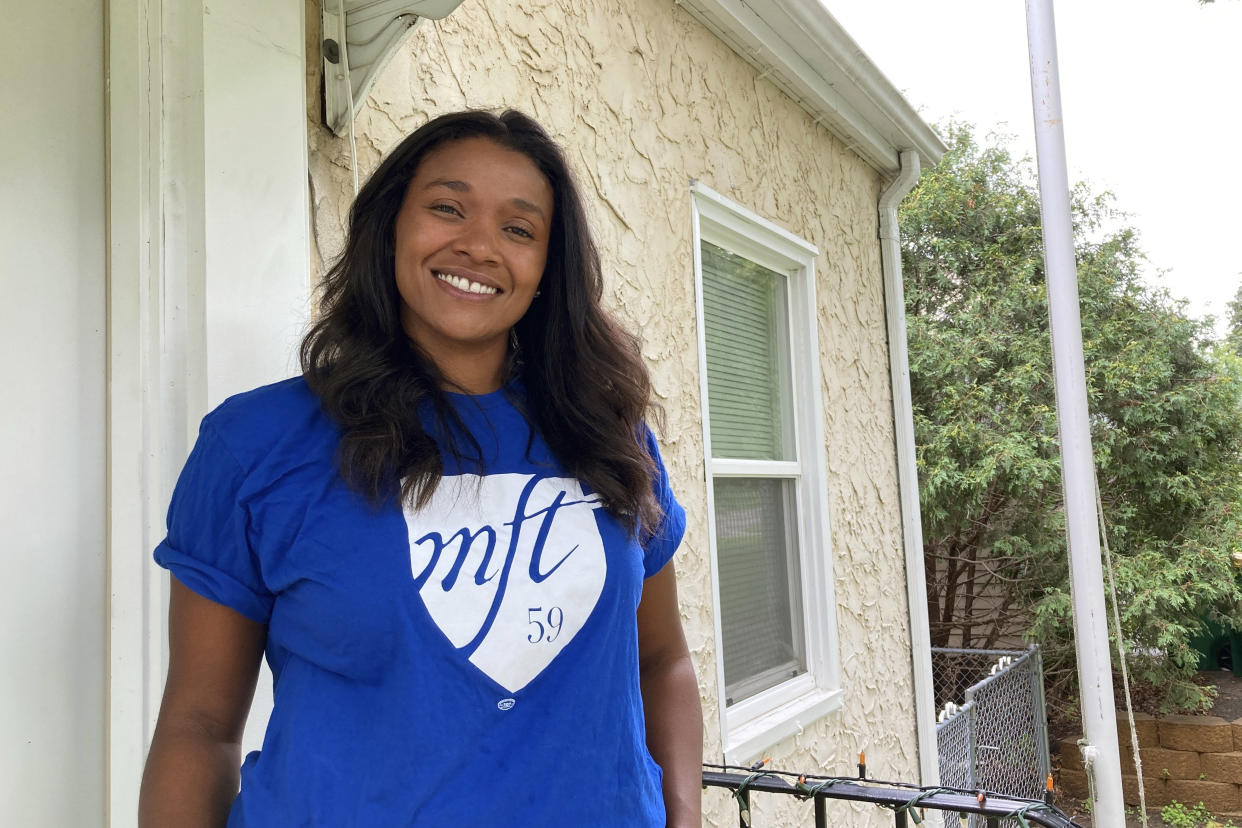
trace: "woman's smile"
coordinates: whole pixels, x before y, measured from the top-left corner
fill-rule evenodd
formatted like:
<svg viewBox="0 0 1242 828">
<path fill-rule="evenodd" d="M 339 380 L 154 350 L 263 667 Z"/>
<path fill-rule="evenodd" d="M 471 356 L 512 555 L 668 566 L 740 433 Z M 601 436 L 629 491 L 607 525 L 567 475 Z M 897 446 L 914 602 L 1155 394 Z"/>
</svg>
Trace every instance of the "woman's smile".
<svg viewBox="0 0 1242 828">
<path fill-rule="evenodd" d="M 460 292 L 478 295 L 490 296 L 499 294 L 499 289 L 471 276 L 460 275 L 443 271 L 433 273 L 434 277 Z"/>
</svg>

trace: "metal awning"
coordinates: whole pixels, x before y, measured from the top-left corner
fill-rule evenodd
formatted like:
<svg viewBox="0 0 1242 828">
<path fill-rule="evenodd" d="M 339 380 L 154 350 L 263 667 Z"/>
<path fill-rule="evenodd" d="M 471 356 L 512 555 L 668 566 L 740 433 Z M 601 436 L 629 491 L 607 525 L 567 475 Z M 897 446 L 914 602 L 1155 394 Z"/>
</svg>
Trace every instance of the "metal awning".
<svg viewBox="0 0 1242 828">
<path fill-rule="evenodd" d="M 325 121 L 335 134 L 343 137 L 367 96 L 377 74 L 401 45 L 420 19 L 442 19 L 456 9 L 463 0 L 323 0 L 322 14 Z"/>
</svg>

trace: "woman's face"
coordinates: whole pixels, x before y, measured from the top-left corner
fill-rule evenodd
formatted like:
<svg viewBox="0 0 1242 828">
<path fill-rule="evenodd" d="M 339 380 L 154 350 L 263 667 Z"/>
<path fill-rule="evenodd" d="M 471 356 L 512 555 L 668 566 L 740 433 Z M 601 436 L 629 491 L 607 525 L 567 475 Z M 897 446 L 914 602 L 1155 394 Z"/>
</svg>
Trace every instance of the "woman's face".
<svg viewBox="0 0 1242 828">
<path fill-rule="evenodd" d="M 402 301 L 401 320 L 405 332 L 443 372 L 463 359 L 495 359 L 497 372 L 504 360 L 510 328 L 525 314 L 537 290 L 545 266 L 553 209 L 553 193 L 549 182 L 528 157 L 485 138 L 469 138 L 442 145 L 424 155 L 407 189 L 395 226 L 395 280 Z"/>
</svg>

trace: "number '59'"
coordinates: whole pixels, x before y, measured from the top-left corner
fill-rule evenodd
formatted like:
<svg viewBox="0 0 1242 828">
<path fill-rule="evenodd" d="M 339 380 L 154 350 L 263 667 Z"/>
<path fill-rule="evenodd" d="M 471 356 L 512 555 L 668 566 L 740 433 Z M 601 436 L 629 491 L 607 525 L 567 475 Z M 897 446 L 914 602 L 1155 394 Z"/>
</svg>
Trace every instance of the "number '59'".
<svg viewBox="0 0 1242 828">
<path fill-rule="evenodd" d="M 528 633 L 527 640 L 531 643 L 537 643 L 544 641 L 551 643 L 559 636 L 563 623 L 564 612 L 560 607 L 554 606 L 549 608 L 545 613 L 542 607 L 534 607 L 528 608 L 528 625 L 533 628 Z"/>
</svg>

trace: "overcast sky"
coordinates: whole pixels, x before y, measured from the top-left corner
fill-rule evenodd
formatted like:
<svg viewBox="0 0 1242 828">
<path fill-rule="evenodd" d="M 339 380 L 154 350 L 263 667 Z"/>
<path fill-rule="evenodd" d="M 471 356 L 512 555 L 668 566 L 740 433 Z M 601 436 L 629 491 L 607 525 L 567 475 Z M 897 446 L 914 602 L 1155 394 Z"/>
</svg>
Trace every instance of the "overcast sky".
<svg viewBox="0 0 1242 828">
<path fill-rule="evenodd" d="M 1242 163 L 1237 146 L 1242 135 L 1242 0 L 1221 0 L 1203 7 L 1195 0 L 1060 0 L 1055 9 L 1068 163 L 1071 180 L 1088 180 L 1095 190 L 1113 190 L 1119 208 L 1129 212 L 1151 262 L 1150 280 L 1188 300 L 1192 315 L 1213 314 L 1221 320 L 1242 276 Z M 880 69 L 931 124 L 953 115 L 980 127 L 1014 133 L 1017 152 L 1035 158 L 1024 1 L 1020 0 L 821 0 Z"/>
</svg>

